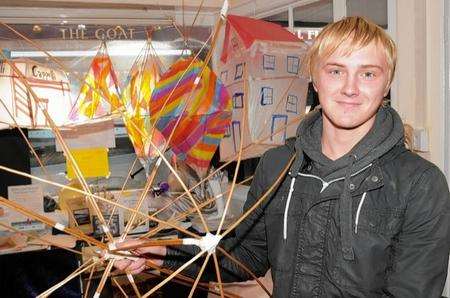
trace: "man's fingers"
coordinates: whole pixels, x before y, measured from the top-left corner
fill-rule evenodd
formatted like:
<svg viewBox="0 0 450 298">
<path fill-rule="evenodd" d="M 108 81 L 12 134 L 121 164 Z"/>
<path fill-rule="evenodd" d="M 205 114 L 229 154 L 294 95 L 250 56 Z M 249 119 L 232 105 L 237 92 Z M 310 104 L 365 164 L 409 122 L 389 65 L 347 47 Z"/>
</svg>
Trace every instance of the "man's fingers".
<svg viewBox="0 0 450 298">
<path fill-rule="evenodd" d="M 125 269 L 125 271 L 130 272 L 135 270 L 145 265 L 145 259 L 141 259 L 141 258 L 135 261 L 131 262 Z"/>
<path fill-rule="evenodd" d="M 142 266 L 134 270 L 129 272 L 130 274 L 135 275 L 140 273 L 145 270 L 146 267 L 144 263 Z"/>
<path fill-rule="evenodd" d="M 126 269 L 127 267 L 131 265 L 132 261 L 131 260 L 123 259 L 124 260 L 119 260 L 114 263 L 114 266 L 118 269 L 122 271 Z"/>
<path fill-rule="evenodd" d="M 159 256 L 164 257 L 166 254 L 166 248 L 162 246 L 154 246 L 150 247 L 145 247 L 139 248 L 135 250 L 138 254 L 152 254 L 156 256 Z"/>
</svg>

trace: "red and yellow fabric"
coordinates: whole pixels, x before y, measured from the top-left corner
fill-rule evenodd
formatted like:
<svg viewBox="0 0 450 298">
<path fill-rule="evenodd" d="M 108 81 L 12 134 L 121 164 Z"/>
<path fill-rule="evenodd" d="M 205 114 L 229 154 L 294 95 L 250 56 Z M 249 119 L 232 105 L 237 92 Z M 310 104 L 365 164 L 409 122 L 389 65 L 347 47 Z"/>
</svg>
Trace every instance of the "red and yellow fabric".
<svg viewBox="0 0 450 298">
<path fill-rule="evenodd" d="M 89 118 L 100 117 L 108 114 L 122 107 L 122 103 L 119 96 L 120 92 L 117 78 L 113 66 L 112 62 L 107 52 L 106 45 L 103 42 L 97 54 L 92 61 L 90 67 L 80 91 L 76 104 L 71 114 L 70 118 L 74 120 L 78 119 L 81 115 Z"/>
</svg>

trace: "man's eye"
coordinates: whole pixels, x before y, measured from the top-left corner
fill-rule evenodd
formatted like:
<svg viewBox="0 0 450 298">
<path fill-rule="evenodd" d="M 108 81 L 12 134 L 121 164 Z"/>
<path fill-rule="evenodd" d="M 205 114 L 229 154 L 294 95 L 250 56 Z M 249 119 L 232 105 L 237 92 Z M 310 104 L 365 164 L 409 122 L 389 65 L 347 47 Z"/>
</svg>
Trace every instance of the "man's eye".
<svg viewBox="0 0 450 298">
<path fill-rule="evenodd" d="M 376 75 L 372 72 L 365 72 L 362 74 L 363 78 L 370 79 L 374 78 L 375 76 Z"/>
<path fill-rule="evenodd" d="M 334 70 L 331 70 L 328 72 L 332 75 L 340 75 L 341 73 L 341 71 L 336 69 L 332 69 Z"/>
</svg>

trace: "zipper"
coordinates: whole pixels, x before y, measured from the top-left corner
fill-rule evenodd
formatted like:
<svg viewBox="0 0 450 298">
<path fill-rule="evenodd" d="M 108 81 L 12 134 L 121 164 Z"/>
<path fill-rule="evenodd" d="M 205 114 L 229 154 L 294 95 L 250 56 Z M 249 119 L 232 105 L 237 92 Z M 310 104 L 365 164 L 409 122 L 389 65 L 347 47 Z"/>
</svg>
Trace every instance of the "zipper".
<svg viewBox="0 0 450 298">
<path fill-rule="evenodd" d="M 310 174 L 298 173 L 299 176 L 314 178 L 321 181 L 322 183 L 322 188 L 320 192 L 321 193 L 330 185 L 335 182 L 346 179 L 344 178 L 346 177 L 342 177 L 331 180 L 327 182 L 320 177 L 315 175 Z M 362 172 L 368 168 L 372 166 L 372 163 L 370 164 L 358 171 L 350 175 L 350 177 L 357 175 Z"/>
</svg>

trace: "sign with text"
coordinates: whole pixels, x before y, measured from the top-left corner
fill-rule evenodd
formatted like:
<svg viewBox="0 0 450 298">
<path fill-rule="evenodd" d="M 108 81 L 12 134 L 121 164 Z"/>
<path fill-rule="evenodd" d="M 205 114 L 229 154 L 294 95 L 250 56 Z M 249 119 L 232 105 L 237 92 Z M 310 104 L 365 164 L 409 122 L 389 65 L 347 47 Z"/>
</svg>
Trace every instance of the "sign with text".
<svg viewBox="0 0 450 298">
<path fill-rule="evenodd" d="M 36 185 L 32 184 L 28 185 L 8 186 L 8 199 L 17 203 L 23 206 L 32 211 L 42 215 L 44 214 L 43 201 L 43 191 L 41 185 Z M 17 212 L 13 210 L 8 210 L 5 216 L 6 221 L 13 227 L 19 230 L 41 230 L 45 228 L 45 226 L 42 222 L 29 218 L 21 213 Z"/>
</svg>

